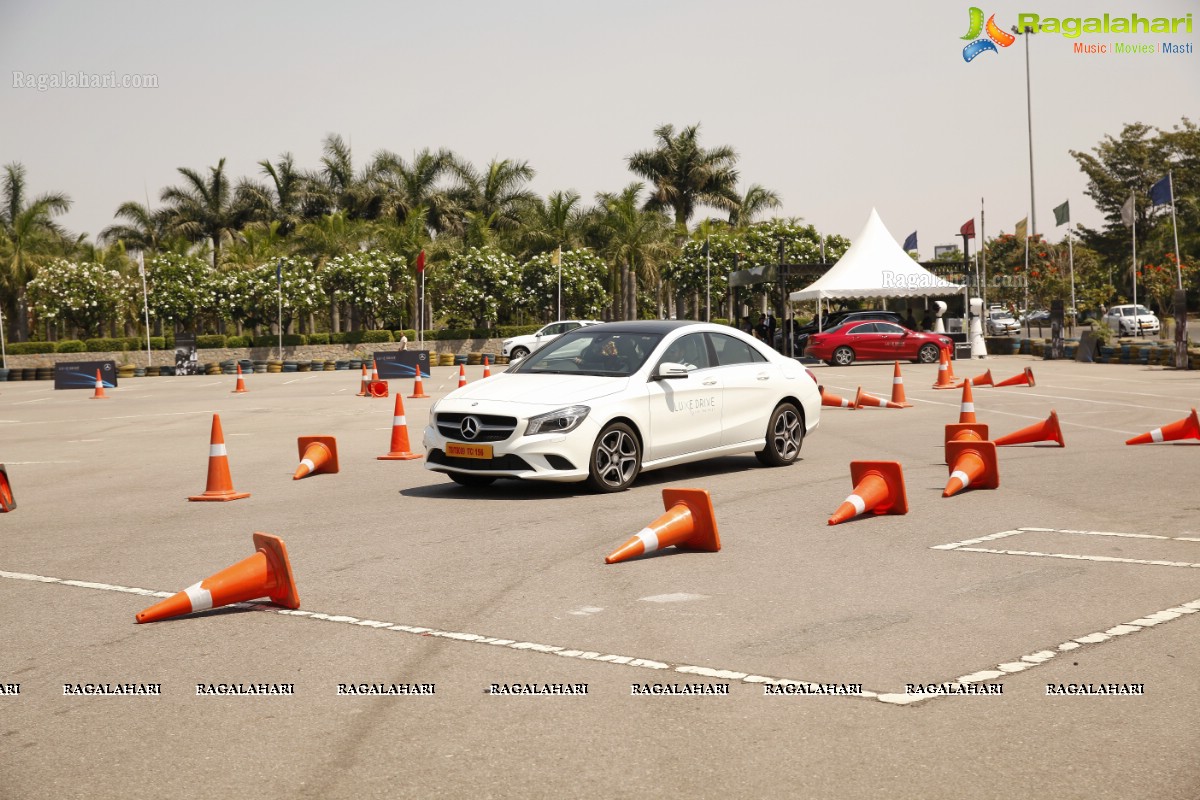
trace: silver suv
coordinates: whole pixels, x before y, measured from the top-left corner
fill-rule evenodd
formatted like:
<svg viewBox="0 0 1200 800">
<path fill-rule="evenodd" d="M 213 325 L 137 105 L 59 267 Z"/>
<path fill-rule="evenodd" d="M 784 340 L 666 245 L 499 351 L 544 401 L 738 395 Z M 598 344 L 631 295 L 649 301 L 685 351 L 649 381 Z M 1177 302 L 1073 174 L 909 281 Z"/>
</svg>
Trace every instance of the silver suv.
<svg viewBox="0 0 1200 800">
<path fill-rule="evenodd" d="M 1160 322 L 1157 316 L 1145 306 L 1127 304 L 1114 306 L 1107 311 L 1102 320 L 1105 325 L 1114 330 L 1119 336 L 1149 335 L 1153 336 L 1158 334 L 1160 330 Z"/>
<path fill-rule="evenodd" d="M 518 336 L 504 339 L 502 343 L 502 354 L 514 360 L 524 357 L 565 333 L 584 326 L 600 324 L 597 320 L 560 320 L 546 325 L 533 334 Z"/>
</svg>

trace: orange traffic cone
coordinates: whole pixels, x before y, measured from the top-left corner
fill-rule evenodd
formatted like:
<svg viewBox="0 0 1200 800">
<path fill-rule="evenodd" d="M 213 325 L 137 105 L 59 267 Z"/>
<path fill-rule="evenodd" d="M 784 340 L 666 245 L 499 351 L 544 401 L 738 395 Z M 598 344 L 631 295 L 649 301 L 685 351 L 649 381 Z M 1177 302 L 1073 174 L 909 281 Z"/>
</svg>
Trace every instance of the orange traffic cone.
<svg viewBox="0 0 1200 800">
<path fill-rule="evenodd" d="M 854 404 L 850 401 L 838 396 L 826 392 L 823 386 L 818 386 L 821 398 L 821 405 L 835 407 L 848 408 L 851 410 L 856 410 Z"/>
<path fill-rule="evenodd" d="M 893 386 L 892 389 L 891 402 L 897 406 L 903 408 L 913 407 L 906 400 L 904 385 L 904 381 L 901 372 L 899 361 L 895 361 L 894 366 Z"/>
<path fill-rule="evenodd" d="M 268 596 L 273 603 L 291 609 L 299 608 L 299 600 L 285 544 L 279 537 L 255 531 L 253 537 L 256 553 L 229 567 L 138 613 L 135 618 L 137 623 L 147 623 L 251 600 Z"/>
<path fill-rule="evenodd" d="M 715 552 L 720 550 L 720 541 L 710 496 L 706 490 L 696 489 L 664 489 L 662 493 L 665 513 L 639 532 L 605 559 L 606 564 L 616 563 L 674 545 L 681 547 Z"/>
<path fill-rule="evenodd" d="M 389 396 L 389 387 L 387 381 L 373 380 L 368 383 L 368 393 L 370 397 L 377 398 L 385 398 Z"/>
<path fill-rule="evenodd" d="M 464 365 L 460 364 L 460 371 L 458 384 L 457 388 L 461 388 L 467 385 L 467 382 Z"/>
<path fill-rule="evenodd" d="M 955 387 L 948 354 L 945 349 L 940 348 L 939 361 L 937 379 L 932 388 L 937 389 L 951 389 Z"/>
<path fill-rule="evenodd" d="M 222 428 L 218 414 L 213 414 L 210 441 L 210 450 L 206 491 L 201 495 L 188 497 L 188 501 L 229 501 L 249 497 L 251 493 L 240 493 L 233 490 Z"/>
<path fill-rule="evenodd" d="M 413 394 L 408 397 L 411 399 L 427 398 L 429 396 L 424 393 L 422 378 L 422 372 L 420 364 L 415 365 L 415 377 Z"/>
<path fill-rule="evenodd" d="M 15 509 L 16 505 L 5 465 L 0 464 L 0 513 L 6 513 Z"/>
<path fill-rule="evenodd" d="M 1004 446 L 1053 440 L 1061 447 L 1065 447 L 1065 444 L 1056 412 L 1052 409 L 1049 416 L 1045 421 L 1034 424 L 1010 434 L 998 438 L 993 442 L 998 446 Z"/>
<path fill-rule="evenodd" d="M 981 375 L 971 379 L 972 383 L 975 387 L 988 386 L 994 386 L 994 380 L 990 368 Z"/>
<path fill-rule="evenodd" d="M 963 392 L 960 407 L 959 423 L 972 423 L 976 422 L 975 409 L 973 399 L 972 382 L 970 378 L 963 381 Z"/>
<path fill-rule="evenodd" d="M 491 377 L 490 364 L 488 355 L 484 354 L 483 357 L 483 373 L 482 377 L 485 378 Z"/>
<path fill-rule="evenodd" d="M 367 389 L 368 383 L 368 378 L 365 363 L 362 366 L 360 390 L 355 396 L 364 397 L 368 395 Z"/>
<path fill-rule="evenodd" d="M 947 444 L 946 449 L 950 471 L 950 477 L 943 493 L 943 497 L 950 497 L 968 487 L 991 489 L 996 489 L 999 485 L 999 477 L 995 443 L 988 441 L 954 441 Z"/>
<path fill-rule="evenodd" d="M 868 512 L 876 514 L 906 514 L 908 509 L 906 492 L 901 465 L 897 462 L 883 461 L 853 461 L 850 465 L 854 490 L 828 520 L 828 525 L 835 525 Z"/>
<path fill-rule="evenodd" d="M 232 393 L 246 393 L 247 391 L 244 380 L 242 369 L 240 363 L 237 366 L 237 377 L 235 389 Z"/>
<path fill-rule="evenodd" d="M 1028 386 L 1032 387 L 1036 385 L 1034 377 L 1031 368 L 1026 367 L 1022 373 L 993 385 L 997 388 L 1011 386 Z"/>
<path fill-rule="evenodd" d="M 860 385 L 854 403 L 855 408 L 861 408 L 865 406 L 875 407 L 898 408 L 904 407 L 865 392 Z"/>
<path fill-rule="evenodd" d="M 1200 419 L 1195 408 L 1192 408 L 1190 415 L 1182 419 L 1144 434 L 1132 438 L 1126 441 L 1127 446 L 1154 442 L 1155 443 L 1188 439 L 1200 439 Z"/>
<path fill-rule="evenodd" d="M 408 430 L 402 396 L 398 394 L 395 403 L 390 449 L 388 454 L 377 457 L 377 460 L 409 460 L 421 458 L 420 454 L 409 452 L 410 446 Z"/>
<path fill-rule="evenodd" d="M 104 389 L 104 384 L 101 375 L 101 371 L 97 368 L 96 373 L 95 387 L 93 396 L 88 399 L 109 399 L 106 395 Z"/>
<path fill-rule="evenodd" d="M 297 480 L 313 474 L 324 473 L 336 474 L 339 470 L 336 441 L 334 437 L 322 436 L 298 437 L 298 448 L 301 460 L 293 476 L 293 480 Z"/>
<path fill-rule="evenodd" d="M 987 441 L 989 432 L 987 424 L 975 423 L 952 423 L 945 425 L 944 452 L 944 463 L 950 464 L 949 450 L 948 445 L 954 441 Z"/>
</svg>

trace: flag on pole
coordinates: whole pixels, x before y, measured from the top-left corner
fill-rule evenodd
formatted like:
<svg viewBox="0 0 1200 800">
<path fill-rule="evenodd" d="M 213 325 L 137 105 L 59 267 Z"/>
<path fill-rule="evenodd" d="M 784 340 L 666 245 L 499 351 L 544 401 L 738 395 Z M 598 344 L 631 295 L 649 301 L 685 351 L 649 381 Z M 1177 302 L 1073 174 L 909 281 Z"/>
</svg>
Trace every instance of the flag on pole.
<svg viewBox="0 0 1200 800">
<path fill-rule="evenodd" d="M 1057 227 L 1070 222 L 1069 199 L 1061 205 L 1053 209 Z"/>
<path fill-rule="evenodd" d="M 145 271 L 145 266 L 143 253 L 140 250 L 138 253 L 139 275 L 144 278 L 146 274 Z"/>
<path fill-rule="evenodd" d="M 425 251 L 421 250 L 417 258 L 416 263 L 416 268 L 419 273 L 423 273 L 425 266 Z"/>
<path fill-rule="evenodd" d="M 558 267 L 561 263 L 561 246 L 551 254 L 551 264 Z"/>
<path fill-rule="evenodd" d="M 917 231 L 915 231 L 909 235 L 904 242 L 903 247 L 904 251 L 909 252 L 918 250 L 917 235 Z"/>
<path fill-rule="evenodd" d="M 276 272 L 277 278 L 277 285 L 281 287 L 282 281 L 282 260 L 277 261 L 277 268 Z"/>
<path fill-rule="evenodd" d="M 710 247 L 709 240 L 707 237 L 704 241 L 702 248 L 702 255 L 706 257 L 710 254 Z"/>
<path fill-rule="evenodd" d="M 1171 178 L 1170 173 L 1153 185 L 1149 191 L 1149 197 L 1153 205 L 1167 205 L 1172 203 L 1172 189 Z"/>
<path fill-rule="evenodd" d="M 1133 226 L 1135 219 L 1135 195 L 1131 193 L 1128 199 L 1123 205 L 1120 211 L 1121 220 L 1124 226 L 1129 227 Z"/>
<path fill-rule="evenodd" d="M 975 238 L 975 222 L 973 217 L 960 227 L 960 235 L 966 236 L 968 238 Z"/>
<path fill-rule="evenodd" d="M 1024 241 L 1027 237 L 1028 218 L 1027 217 L 1016 223 L 1015 230 L 1015 234 L 1018 240 Z"/>
</svg>

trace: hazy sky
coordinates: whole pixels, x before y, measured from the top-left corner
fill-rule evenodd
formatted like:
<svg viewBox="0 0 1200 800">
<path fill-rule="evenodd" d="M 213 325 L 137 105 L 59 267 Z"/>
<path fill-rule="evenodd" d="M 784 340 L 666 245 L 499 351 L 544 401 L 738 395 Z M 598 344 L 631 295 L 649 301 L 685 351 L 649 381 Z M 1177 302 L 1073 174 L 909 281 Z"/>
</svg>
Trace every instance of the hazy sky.
<svg viewBox="0 0 1200 800">
<path fill-rule="evenodd" d="M 517 0 L 365 3 L 141 2 L 0 1 L 0 163 L 23 162 L 32 192 L 64 191 L 75 203 L 64 224 L 94 237 L 124 200 L 158 203 L 161 188 L 180 182 L 176 167 L 206 169 L 225 157 L 231 175 L 258 177 L 257 161 L 291 151 L 302 168 L 316 168 L 324 136 L 337 132 L 352 143 L 357 170 L 380 148 L 408 157 L 421 148 L 448 147 L 480 167 L 494 157 L 526 160 L 536 169 L 535 191 L 575 189 L 589 202 L 597 191 L 616 191 L 634 179 L 624 159 L 653 145 L 656 126 L 701 123 L 702 145 L 731 145 L 739 153 L 742 187 L 759 182 L 783 197 L 781 216 L 799 216 L 824 232 L 855 236 L 874 205 L 897 241 L 917 229 L 923 259 L 939 244 L 955 244 L 958 228 L 986 202 L 986 234 L 1008 231 L 1029 211 L 1024 41 L 964 62 L 969 2 L 786 2 L 782 0 L 607 0 Z M 1070 149 L 1089 150 L 1134 120 L 1169 129 L 1185 115 L 1200 121 L 1200 55 L 1076 55 L 1072 42 L 1188 43 L 1200 51 L 1200 5 L 1193 0 L 1025 0 L 980 7 L 1007 31 L 1022 11 L 1052 17 L 1195 15 L 1192 32 L 1172 36 L 1100 34 L 1074 40 L 1046 32 L 1031 38 L 1037 229 L 1058 240 L 1051 208 L 1069 198 L 1074 222 L 1101 224 Z M 156 75 L 158 89 L 14 89 L 14 74 L 79 72 Z"/>
</svg>

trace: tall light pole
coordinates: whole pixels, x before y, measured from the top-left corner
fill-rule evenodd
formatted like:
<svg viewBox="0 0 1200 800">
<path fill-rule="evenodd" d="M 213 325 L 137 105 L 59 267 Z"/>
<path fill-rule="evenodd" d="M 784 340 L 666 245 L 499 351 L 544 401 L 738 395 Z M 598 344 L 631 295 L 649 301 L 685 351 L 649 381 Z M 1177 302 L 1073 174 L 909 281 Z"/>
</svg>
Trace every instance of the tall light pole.
<svg viewBox="0 0 1200 800">
<path fill-rule="evenodd" d="M 1027 118 L 1029 153 L 1030 191 L 1030 235 L 1035 236 L 1037 232 L 1036 223 L 1036 209 L 1034 187 L 1034 172 L 1031 101 L 1031 86 L 1029 52 L 1029 39 L 1035 32 L 1034 27 L 1026 25 L 1023 30 L 1013 26 L 1012 33 L 1025 36 L 1025 53 L 1027 96 Z"/>
</svg>

